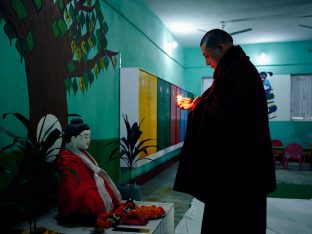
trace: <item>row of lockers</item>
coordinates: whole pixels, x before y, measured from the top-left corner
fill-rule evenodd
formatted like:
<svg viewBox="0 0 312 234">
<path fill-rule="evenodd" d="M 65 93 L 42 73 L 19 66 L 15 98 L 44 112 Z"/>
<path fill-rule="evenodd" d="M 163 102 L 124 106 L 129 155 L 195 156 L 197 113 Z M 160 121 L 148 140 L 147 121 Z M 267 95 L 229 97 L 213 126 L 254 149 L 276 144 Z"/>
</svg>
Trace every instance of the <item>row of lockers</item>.
<svg viewBox="0 0 312 234">
<path fill-rule="evenodd" d="M 126 131 L 122 115 L 127 114 L 130 124 L 136 122 L 140 123 L 142 120 L 141 126 L 142 134 L 141 139 L 155 139 L 155 142 L 149 144 L 157 144 L 157 148 L 150 148 L 148 152 L 150 154 L 176 144 L 184 140 L 185 132 L 186 128 L 188 111 L 179 109 L 176 104 L 177 96 L 180 95 L 193 98 L 193 94 L 177 86 L 155 76 L 138 68 L 121 68 L 120 85 L 120 136 L 126 136 Z"/>
</svg>

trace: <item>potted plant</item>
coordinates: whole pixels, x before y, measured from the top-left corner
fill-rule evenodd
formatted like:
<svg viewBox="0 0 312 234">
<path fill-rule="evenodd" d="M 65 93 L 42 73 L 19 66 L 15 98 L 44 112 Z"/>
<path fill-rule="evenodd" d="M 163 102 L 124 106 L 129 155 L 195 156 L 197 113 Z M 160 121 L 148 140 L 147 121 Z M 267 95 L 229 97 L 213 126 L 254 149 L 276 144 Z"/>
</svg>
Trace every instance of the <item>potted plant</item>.
<svg viewBox="0 0 312 234">
<path fill-rule="evenodd" d="M 117 144 L 110 153 L 108 162 L 111 162 L 112 160 L 121 159 L 126 163 L 128 172 L 128 182 L 125 186 L 125 189 L 119 187 L 120 192 L 123 196 L 123 199 L 133 198 L 140 201 L 140 193 L 136 187 L 135 181 L 133 177 L 132 172 L 134 165 L 140 160 L 154 160 L 147 157 L 140 157 L 141 152 L 148 156 L 147 149 L 151 147 L 158 147 L 155 145 L 144 145 L 149 141 L 153 141 L 150 138 L 139 141 L 139 139 L 142 134 L 140 127 L 144 119 L 140 123 L 134 122 L 131 127 L 127 115 L 123 115 L 124 122 L 126 127 L 127 135 L 126 137 L 122 137 L 116 142 L 110 142 L 106 145 Z"/>
<path fill-rule="evenodd" d="M 14 174 L 14 179 L 1 193 L 1 211 L 16 209 L 23 214 L 22 219 L 27 219 L 29 224 L 29 232 L 34 233 L 43 232 L 36 226 L 38 212 L 42 210 L 42 206 L 48 204 L 47 202 L 50 198 L 50 205 L 53 197 L 52 205 L 56 200 L 56 192 L 52 188 L 57 189 L 57 168 L 53 162 L 60 149 L 62 140 L 61 137 L 61 125 L 55 116 L 47 114 L 39 121 L 36 133 L 31 127 L 30 121 L 20 113 L 7 113 L 3 115 L 3 119 L 10 115 L 14 115 L 24 126 L 27 130 L 27 136 L 23 137 L 16 135 L 0 126 L 0 131 L 13 139 L 12 143 L 0 149 L 0 155 L 5 151 L 11 149 L 16 155 L 16 169 L 14 170 L 1 167 L 1 172 L 10 173 Z M 7 217 L 10 219 L 16 217 Z M 14 225 L 19 225 L 15 223 Z"/>
</svg>

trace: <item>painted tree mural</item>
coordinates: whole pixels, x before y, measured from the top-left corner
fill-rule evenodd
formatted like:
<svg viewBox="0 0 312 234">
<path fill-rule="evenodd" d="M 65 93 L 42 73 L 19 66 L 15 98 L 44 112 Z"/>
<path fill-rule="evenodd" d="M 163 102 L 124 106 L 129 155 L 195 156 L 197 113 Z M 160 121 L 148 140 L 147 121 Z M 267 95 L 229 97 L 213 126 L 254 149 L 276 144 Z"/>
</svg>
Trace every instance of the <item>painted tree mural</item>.
<svg viewBox="0 0 312 234">
<path fill-rule="evenodd" d="M 4 31 L 8 37 L 12 46 L 14 45 L 19 53 L 22 62 L 24 58 L 27 78 L 29 102 L 30 117 L 33 127 L 45 113 L 51 113 L 57 116 L 64 127 L 67 121 L 65 116 L 67 112 L 66 92 L 71 92 L 75 95 L 78 91 L 85 92 L 99 75 L 100 72 L 108 68 L 110 61 L 115 68 L 117 61 L 116 57 L 117 53 L 107 49 L 108 43 L 106 37 L 108 26 L 104 18 L 100 5 L 100 0 L 0 0 L 0 21 L 4 21 Z"/>
</svg>

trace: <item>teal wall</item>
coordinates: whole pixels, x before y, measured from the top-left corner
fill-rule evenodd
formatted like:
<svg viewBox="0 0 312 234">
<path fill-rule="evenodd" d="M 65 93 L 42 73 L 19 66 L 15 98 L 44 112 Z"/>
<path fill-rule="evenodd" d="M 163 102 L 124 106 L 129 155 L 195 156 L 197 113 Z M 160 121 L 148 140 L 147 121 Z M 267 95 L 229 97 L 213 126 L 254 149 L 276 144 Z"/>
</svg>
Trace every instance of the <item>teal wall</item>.
<svg viewBox="0 0 312 234">
<path fill-rule="evenodd" d="M 303 41 L 299 42 L 273 43 L 242 45 L 241 46 L 259 71 L 271 71 L 274 75 L 291 74 L 312 74 L 312 41 Z M 202 77 L 212 77 L 213 71 L 211 68 L 206 66 L 205 61 L 201 53 L 200 47 L 196 48 L 184 48 L 184 59 L 185 69 L 184 78 L 186 87 L 197 96 L 201 94 L 201 81 Z M 275 139 L 281 139 L 285 145 L 293 142 L 297 142 L 307 146 L 312 140 L 312 121 L 305 122 L 291 121 L 274 121 L 274 118 L 270 123 L 271 137 Z M 259 56 L 262 52 L 267 53 L 268 59 L 267 63 L 260 63 Z"/>
<path fill-rule="evenodd" d="M 103 156 L 99 155 L 105 140 L 115 139 L 119 137 L 119 67 L 139 67 L 196 95 L 200 94 L 202 77 L 212 76 L 212 69 L 207 67 L 201 53 L 200 48 L 184 48 L 178 47 L 172 50 L 166 45 L 174 38 L 159 19 L 148 9 L 143 0 L 100 0 L 101 8 L 109 29 L 106 35 L 108 43 L 108 49 L 119 52 L 118 58 L 119 62 L 115 70 L 110 64 L 107 71 L 102 72 L 89 89 L 83 93 L 79 92 L 74 96 L 72 92 L 67 95 L 68 113 L 76 113 L 82 115 L 91 128 L 94 145 L 91 149 L 95 156 L 100 162 L 100 166 L 105 167 L 109 171 L 114 171 L 114 179 L 118 181 L 119 169 L 114 163 L 108 167 L 100 157 L 107 158 L 107 152 L 103 152 Z M 15 47 L 15 41 L 10 42 L 3 30 L 4 19 L 0 23 L 0 114 L 7 112 L 19 112 L 29 117 L 27 81 L 24 62 L 20 62 L 20 57 Z M 312 41 L 304 42 L 280 43 L 249 45 L 241 45 L 245 50 L 259 70 L 269 70 L 277 74 L 312 73 Z M 311 129 L 310 122 L 304 124 L 285 121 L 287 122 L 271 122 L 272 137 L 280 137 L 289 143 L 294 139 L 301 141 L 307 135 L 309 140 L 304 139 L 304 143 L 308 141 L 312 142 L 311 136 L 304 129 Z M 23 135 L 25 131 L 21 124 L 13 118 L 4 119 L 0 118 L 0 125 L 16 133 Z M 258 64 L 256 58 L 261 51 L 266 51 L 271 58 L 270 65 Z M 6 145 L 10 140 L 0 133 L 0 147 Z M 278 130 L 282 127 L 283 131 Z"/>
<path fill-rule="evenodd" d="M 270 121 L 270 125 L 271 137 L 273 139 L 280 139 L 284 145 L 286 145 L 292 143 L 298 143 L 304 146 L 305 147 L 311 147 L 310 145 L 312 142 L 312 121 Z"/>
<path fill-rule="evenodd" d="M 107 35 L 108 45 L 108 49 L 119 52 L 118 60 L 120 59 L 122 67 L 139 67 L 169 82 L 182 86 L 183 84 L 183 66 L 182 68 L 183 56 L 182 49 L 178 47 L 172 51 L 167 48 L 167 42 L 174 39 L 158 18 L 148 9 L 143 0 L 103 0 L 101 4 L 102 11 L 109 28 Z M 120 63 L 115 70 L 112 66 L 109 66 L 107 71 L 101 73 L 89 89 L 83 93 L 79 92 L 74 96 L 72 92 L 67 96 L 68 104 L 68 112 L 80 114 L 90 126 L 92 130 L 92 137 L 95 139 L 102 139 L 113 138 L 119 136 L 119 69 Z M 0 97 L 1 101 L 0 114 L 7 112 L 19 112 L 29 117 L 27 83 L 24 63 L 20 63 L 20 57 L 15 47 L 14 40 L 11 47 L 9 40 L 3 31 L 4 21 L 0 24 Z M 25 132 L 21 126 L 16 125 L 16 120 L 8 118 L 4 120 L 0 119 L 0 126 L 5 126 L 15 132 Z M 0 137 L 0 146 L 9 143 L 5 137 Z"/>
<path fill-rule="evenodd" d="M 143 0 L 100 0 L 101 9 L 109 29 L 106 35 L 109 50 L 119 52 L 118 59 L 118 64 L 115 70 L 111 64 L 106 71 L 100 73 L 99 77 L 95 79 L 91 87 L 84 93 L 78 91 L 75 96 L 72 92 L 67 94 L 68 113 L 73 113 L 82 115 L 83 119 L 90 125 L 93 141 L 90 149 L 99 162 L 100 166 L 112 172 L 114 181 L 118 180 L 120 168 L 113 163 L 106 166 L 106 160 L 108 153 L 103 148 L 104 141 L 119 138 L 119 77 L 120 67 L 139 67 L 171 83 L 181 86 L 183 85 L 183 50 L 179 47 L 173 50 L 167 46 L 174 38 L 157 17 L 148 9 Z M 8 112 L 18 112 L 29 118 L 29 108 L 27 84 L 27 80 L 24 62 L 21 62 L 20 57 L 15 47 L 15 40 L 12 41 L 12 46 L 4 31 L 4 20 L 0 20 L 0 98 L 1 102 L 0 109 L 0 114 Z M 23 126 L 13 117 L 9 117 L 5 119 L 0 118 L 0 126 L 4 127 L 19 135 L 25 135 L 26 132 Z M 0 147 L 6 145 L 12 141 L 0 132 Z"/>
<path fill-rule="evenodd" d="M 300 42 L 272 43 L 255 44 L 241 45 L 241 46 L 259 71 L 270 71 L 274 74 L 312 74 L 312 41 L 302 41 Z M 184 62 L 185 68 L 184 79 L 184 83 L 197 97 L 201 92 L 201 81 L 202 77 L 212 77 L 214 70 L 206 66 L 200 47 L 197 48 L 184 48 Z M 259 56 L 263 52 L 268 54 L 268 63 L 260 63 Z M 235 36 L 234 38 L 234 44 L 235 42 Z"/>
</svg>

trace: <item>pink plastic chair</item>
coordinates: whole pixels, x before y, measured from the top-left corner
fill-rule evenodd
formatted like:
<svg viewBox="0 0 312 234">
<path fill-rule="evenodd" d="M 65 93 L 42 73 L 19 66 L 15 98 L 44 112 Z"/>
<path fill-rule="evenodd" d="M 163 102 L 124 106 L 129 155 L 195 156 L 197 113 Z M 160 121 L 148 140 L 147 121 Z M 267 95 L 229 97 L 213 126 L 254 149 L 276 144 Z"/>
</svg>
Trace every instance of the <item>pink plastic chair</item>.
<svg viewBox="0 0 312 234">
<path fill-rule="evenodd" d="M 282 160 L 283 152 L 281 151 L 272 150 L 273 158 L 274 156 L 274 161 L 279 161 L 280 163 L 281 164 L 282 164 Z M 283 144 L 280 140 L 276 139 L 274 139 L 271 141 L 272 147 L 276 146 L 277 147 L 282 147 L 283 145 Z"/>
<path fill-rule="evenodd" d="M 292 143 L 292 144 L 287 145 L 284 151 L 283 158 L 283 167 L 288 170 L 288 161 L 291 160 L 298 160 L 300 166 L 300 170 L 302 170 L 302 164 L 304 161 L 304 149 L 301 145 L 296 143 Z"/>
</svg>

